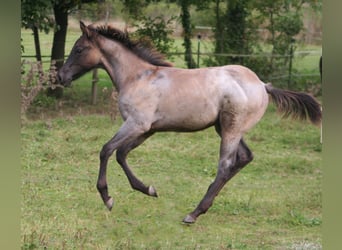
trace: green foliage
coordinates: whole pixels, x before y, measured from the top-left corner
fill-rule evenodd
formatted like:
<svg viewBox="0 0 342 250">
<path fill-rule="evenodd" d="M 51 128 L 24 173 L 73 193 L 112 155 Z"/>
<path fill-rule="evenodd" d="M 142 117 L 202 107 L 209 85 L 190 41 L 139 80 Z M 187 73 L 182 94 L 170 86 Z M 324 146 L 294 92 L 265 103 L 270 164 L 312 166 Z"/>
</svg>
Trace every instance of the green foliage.
<svg viewBox="0 0 342 250">
<path fill-rule="evenodd" d="M 303 25 L 300 14 L 298 13 L 289 12 L 284 15 L 277 16 L 274 21 L 275 21 L 274 27 L 276 32 L 278 31 L 279 32 L 287 37 L 291 38 L 298 34 L 302 29 Z"/>
<path fill-rule="evenodd" d="M 149 3 L 153 1 L 151 0 L 119 0 L 124 4 L 125 8 L 124 11 L 128 12 L 130 16 L 134 18 L 134 19 L 138 19 L 142 17 L 143 12 L 142 11 L 144 7 L 148 6 Z"/>
<path fill-rule="evenodd" d="M 249 54 L 250 48 L 249 50 L 248 46 L 252 46 L 247 42 L 251 41 L 250 37 L 250 33 L 247 32 L 249 24 L 248 23 L 247 17 L 249 14 L 249 10 L 247 9 L 248 1 L 238 0 L 233 1 L 227 1 L 227 10 L 225 14 L 220 18 L 219 22 L 223 23 L 222 29 L 215 29 L 215 35 L 217 39 L 215 48 L 215 52 L 219 53 L 221 52 L 233 54 Z M 243 64 L 243 57 L 217 57 L 216 59 L 220 65 L 229 64 Z"/>
<path fill-rule="evenodd" d="M 306 4 L 305 8 L 312 8 L 318 10 L 320 5 L 321 1 L 275 1 L 271 0 L 259 1 L 254 1 L 232 0 L 226 1 L 226 8 L 221 8 L 221 1 L 217 0 L 216 3 L 215 13 L 216 17 L 215 38 L 215 51 L 218 55 L 205 61 L 207 65 L 242 64 L 252 69 L 257 73 L 259 77 L 265 81 L 271 81 L 277 85 L 284 85 L 288 81 L 274 79 L 276 76 L 288 74 L 289 72 L 291 56 L 295 52 L 296 46 L 294 46 L 295 38 L 303 29 L 303 5 Z M 258 31 L 262 27 L 267 30 L 269 35 L 267 40 L 263 40 Z M 269 56 L 257 57 L 245 57 L 237 55 L 251 55 L 266 54 L 270 51 Z M 231 54 L 231 56 L 222 56 L 218 54 Z"/>
<path fill-rule="evenodd" d="M 108 13 L 111 13 L 115 11 L 115 8 L 106 4 L 100 4 L 96 2 L 97 3 L 91 3 L 84 5 L 78 10 L 76 15 L 80 18 L 78 19 L 82 19 L 86 18 L 92 21 L 96 21 L 105 19 L 108 11 Z"/>
<path fill-rule="evenodd" d="M 152 41 L 157 50 L 164 54 L 168 54 L 173 49 L 174 39 L 170 37 L 173 31 L 170 26 L 176 19 L 175 15 L 166 21 L 163 16 L 157 16 L 153 18 L 147 16 L 143 16 L 138 23 L 137 21 L 134 26 L 138 29 L 134 32 L 133 36 L 136 36 L 140 38 L 146 38 L 146 37 Z"/>
<path fill-rule="evenodd" d="M 291 54 L 296 50 L 293 44 L 295 41 L 295 36 L 299 34 L 303 27 L 302 12 L 304 1 L 276 1 L 266 0 L 268 1 L 256 2 L 254 7 L 260 15 L 256 17 L 261 23 L 266 24 L 265 27 L 269 32 L 270 36 L 266 42 L 272 46 L 271 55 L 265 62 L 268 66 L 268 70 L 264 71 L 261 71 L 261 75 L 265 78 L 272 79 L 272 76 L 280 75 L 288 72 Z"/>
<path fill-rule="evenodd" d="M 22 27 L 31 29 L 35 26 L 40 30 L 46 32 L 46 33 L 49 31 L 53 24 L 53 22 L 49 16 L 49 14 L 51 14 L 52 7 L 51 2 L 50 0 L 38 0 L 34 1 L 26 0 L 21 0 L 21 25 Z"/>
<path fill-rule="evenodd" d="M 180 7 L 180 19 L 182 26 L 183 30 L 182 35 L 184 40 L 182 45 L 183 45 L 185 50 L 184 55 L 184 59 L 188 68 L 195 68 L 198 66 L 193 58 L 192 54 L 192 43 L 191 39 L 193 34 L 192 33 L 192 26 L 191 19 L 190 8 L 193 4 L 195 6 L 199 9 L 197 10 L 205 9 L 211 1 L 211 0 L 196 1 L 192 0 L 171 0 L 171 2 L 176 2 Z"/>
<path fill-rule="evenodd" d="M 55 98 L 48 96 L 47 96 L 45 92 L 40 92 L 33 101 L 32 104 L 33 106 L 34 104 L 35 108 L 40 108 L 51 109 L 55 108 L 57 102 Z"/>
<path fill-rule="evenodd" d="M 233 0 L 235 1 L 226 1 L 226 8 L 221 8 L 220 1 L 216 2 L 215 12 L 216 18 L 216 26 L 214 30 L 215 44 L 214 52 L 218 55 L 205 61 L 208 66 L 215 65 L 238 64 L 244 65 L 254 70 L 259 74 L 266 71 L 269 67 L 265 63 L 264 58 L 258 57 L 246 57 L 243 55 L 253 55 L 261 52 L 260 39 L 256 31 L 259 27 L 260 23 L 252 17 L 254 9 L 253 1 Z M 229 54 L 233 56 L 223 56 L 219 54 Z"/>
</svg>

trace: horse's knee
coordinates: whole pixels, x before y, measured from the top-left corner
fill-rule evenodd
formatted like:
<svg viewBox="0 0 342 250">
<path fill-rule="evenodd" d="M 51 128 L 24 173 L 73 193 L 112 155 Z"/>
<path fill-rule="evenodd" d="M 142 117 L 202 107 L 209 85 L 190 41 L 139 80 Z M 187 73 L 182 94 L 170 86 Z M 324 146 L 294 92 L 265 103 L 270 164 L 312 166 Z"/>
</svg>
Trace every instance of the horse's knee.
<svg viewBox="0 0 342 250">
<path fill-rule="evenodd" d="M 105 145 L 104 145 L 101 150 L 100 153 L 100 160 L 102 161 L 106 159 L 107 157 L 108 159 L 107 155 L 107 151 Z"/>
<path fill-rule="evenodd" d="M 100 160 L 103 161 L 107 160 L 112 154 L 113 152 L 113 150 L 110 144 L 107 144 L 103 145 L 103 146 L 100 152 Z"/>
</svg>

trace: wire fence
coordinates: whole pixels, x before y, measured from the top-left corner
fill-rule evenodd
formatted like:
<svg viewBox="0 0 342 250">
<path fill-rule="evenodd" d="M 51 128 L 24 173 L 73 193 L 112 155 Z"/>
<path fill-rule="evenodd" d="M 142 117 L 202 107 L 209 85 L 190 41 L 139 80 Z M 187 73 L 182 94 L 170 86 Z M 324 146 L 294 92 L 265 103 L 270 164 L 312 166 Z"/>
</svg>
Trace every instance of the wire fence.
<svg viewBox="0 0 342 250">
<path fill-rule="evenodd" d="M 199 49 L 191 54 L 193 58 L 195 58 L 197 67 L 204 67 L 211 66 L 206 64 L 205 59 L 217 57 L 242 58 L 263 58 L 267 59 L 274 58 L 282 58 L 290 60 L 290 65 L 296 64 L 296 66 L 289 67 L 288 70 L 282 70 L 287 73 L 276 75 L 272 75 L 266 80 L 287 79 L 295 78 L 306 77 L 319 77 L 319 60 L 321 56 L 322 52 L 318 50 L 308 50 L 296 51 L 292 54 L 286 55 L 279 55 L 270 53 L 250 54 L 243 54 L 221 53 L 216 53 L 204 51 L 200 51 Z M 184 67 L 186 64 L 184 59 L 185 57 L 185 52 L 171 52 L 166 55 L 173 60 L 177 66 Z M 43 65 L 50 62 L 50 55 L 41 55 Z M 314 61 L 318 63 L 303 62 L 307 66 L 301 64 L 307 57 L 315 57 Z M 34 59 L 36 55 L 22 55 L 21 57 L 24 59 Z M 57 61 L 64 61 L 68 56 L 67 54 L 64 59 L 54 60 Z M 298 69 L 298 65 L 300 65 L 300 69 Z M 308 62 L 313 60 L 309 59 Z"/>
</svg>

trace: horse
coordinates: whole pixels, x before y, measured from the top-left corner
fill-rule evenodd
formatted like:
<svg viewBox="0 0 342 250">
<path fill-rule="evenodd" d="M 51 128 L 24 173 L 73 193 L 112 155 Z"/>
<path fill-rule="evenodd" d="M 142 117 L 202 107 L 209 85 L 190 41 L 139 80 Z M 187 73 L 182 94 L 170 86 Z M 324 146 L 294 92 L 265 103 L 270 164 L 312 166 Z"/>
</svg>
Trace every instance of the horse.
<svg viewBox="0 0 342 250">
<path fill-rule="evenodd" d="M 135 175 L 127 163 L 126 159 L 129 152 L 140 145 L 155 133 L 171 131 L 178 132 L 195 132 L 214 126 L 220 140 L 219 162 L 216 176 L 202 199 L 194 210 L 185 216 L 183 222 L 188 224 L 193 223 L 212 206 L 214 199 L 227 182 L 249 163 L 253 160 L 253 155 L 243 138 L 244 134 L 257 124 L 263 116 L 269 103 L 269 99 L 273 100 L 279 112 L 294 119 L 307 120 L 316 125 L 320 125 L 322 116 L 319 102 L 309 94 L 276 88 L 269 83 L 262 82 L 254 72 L 246 67 L 239 65 L 231 65 L 192 69 L 177 68 L 165 60 L 163 55 L 156 50 L 151 44 L 141 39 L 132 39 L 127 31 L 122 31 L 110 25 L 86 25 L 80 20 L 81 35 L 75 43 L 65 63 L 58 72 L 57 79 L 65 87 L 70 86 L 71 82 L 94 68 L 102 68 L 107 72 L 118 93 L 118 107 L 123 120 L 123 124 L 113 137 L 103 146 L 100 152 L 100 164 L 96 187 L 106 207 L 111 211 L 115 200 L 108 194 L 108 187 L 106 178 L 107 162 L 116 150 L 116 160 L 125 173 L 132 188 L 152 197 L 158 197 L 156 190 L 153 186 L 147 186 Z"/>
</svg>

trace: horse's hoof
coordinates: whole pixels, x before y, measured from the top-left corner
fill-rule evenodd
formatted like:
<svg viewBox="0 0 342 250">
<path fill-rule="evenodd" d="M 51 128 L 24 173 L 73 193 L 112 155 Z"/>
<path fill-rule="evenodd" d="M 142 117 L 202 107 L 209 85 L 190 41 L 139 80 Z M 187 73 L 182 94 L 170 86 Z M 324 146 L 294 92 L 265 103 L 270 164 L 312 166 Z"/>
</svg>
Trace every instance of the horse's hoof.
<svg viewBox="0 0 342 250">
<path fill-rule="evenodd" d="M 156 197 L 158 197 L 157 193 L 154 187 L 153 186 L 149 186 L 148 191 L 148 195 Z"/>
<path fill-rule="evenodd" d="M 111 211 L 114 203 L 114 201 L 112 197 L 110 197 L 110 199 L 105 202 L 105 204 L 109 211 Z"/>
<path fill-rule="evenodd" d="M 183 219 L 183 223 L 189 224 L 193 224 L 196 220 L 197 219 L 191 216 L 192 215 L 188 215 Z"/>
</svg>

